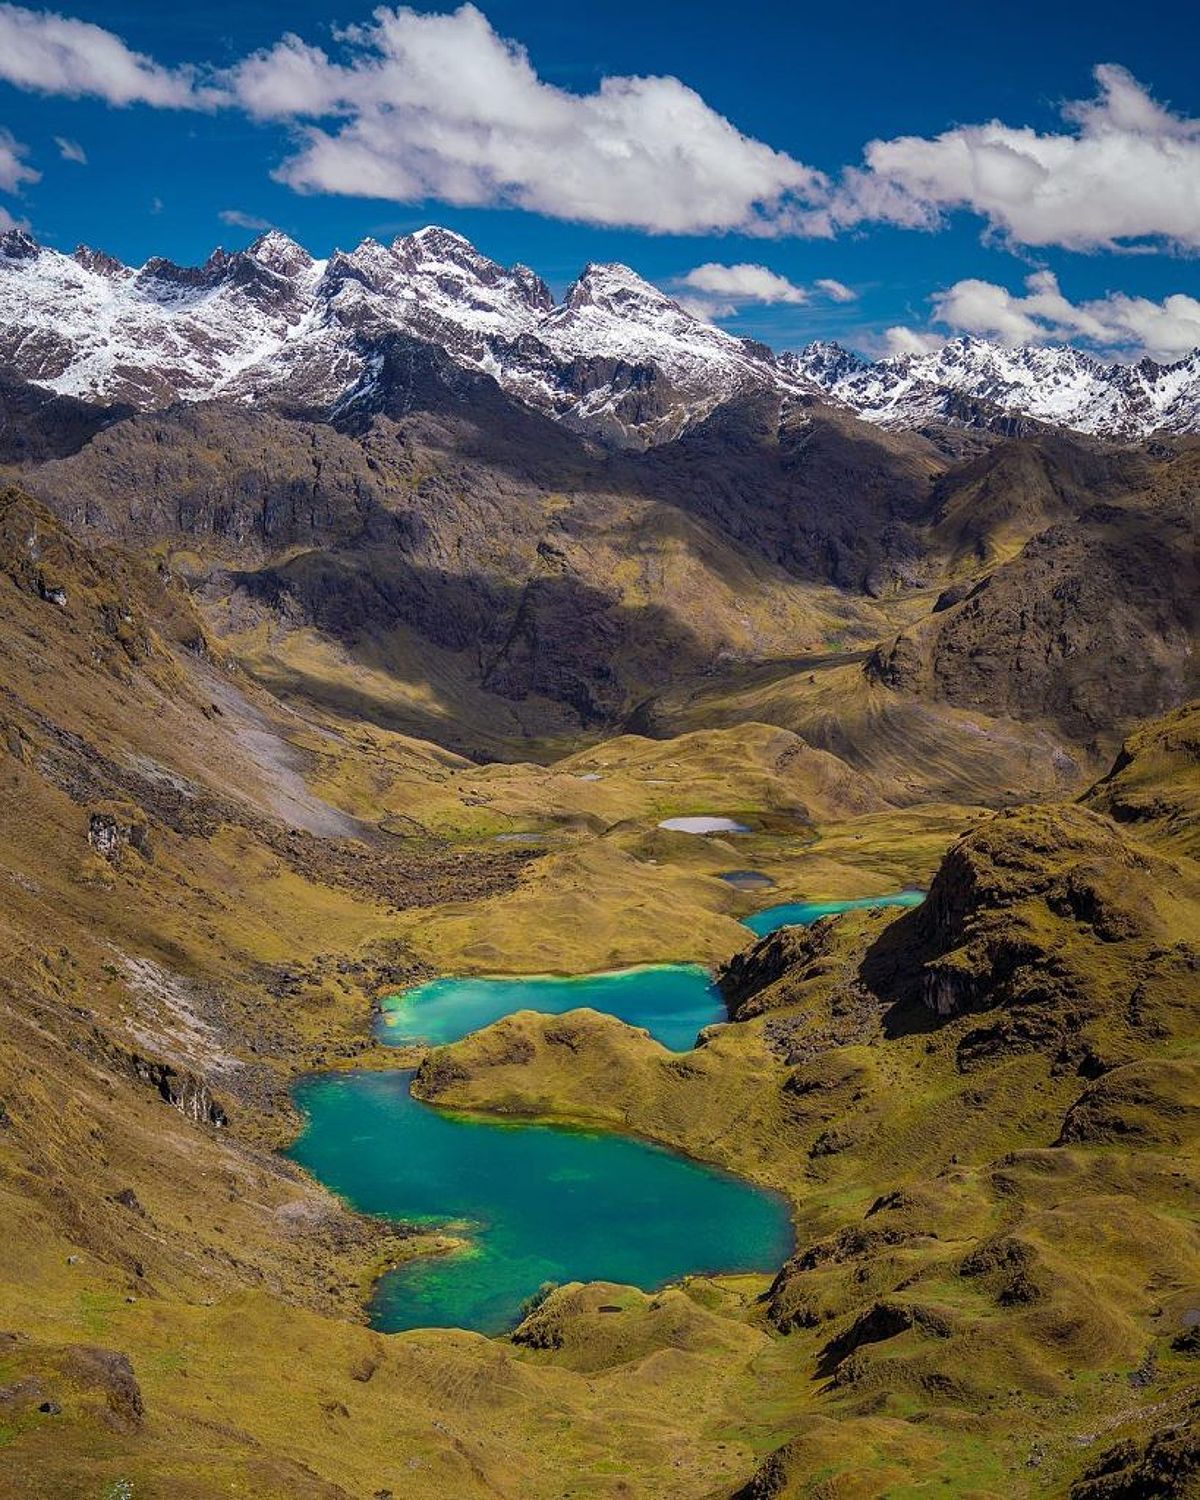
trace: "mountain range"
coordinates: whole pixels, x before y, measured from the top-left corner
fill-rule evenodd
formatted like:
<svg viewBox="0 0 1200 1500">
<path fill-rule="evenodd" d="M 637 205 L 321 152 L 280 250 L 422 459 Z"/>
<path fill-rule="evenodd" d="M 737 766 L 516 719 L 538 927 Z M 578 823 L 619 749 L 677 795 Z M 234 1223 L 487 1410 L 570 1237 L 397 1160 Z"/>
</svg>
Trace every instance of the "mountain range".
<svg viewBox="0 0 1200 1500">
<path fill-rule="evenodd" d="M 279 233 L 195 268 L 56 252 L 9 234 L 0 263 L 0 943 L 0 1491 L 16 1500 L 252 1494 L 264 1500 L 564 1500 L 883 1500 L 905 1493 L 1078 1500 L 1200 1500 L 1197 1296 L 1200 1111 L 1200 711 L 1194 366 L 1104 366 L 1075 352 L 955 341 L 936 353 L 871 364 L 830 343 L 782 355 L 712 327 L 622 266 L 590 266 L 560 302 L 532 271 L 495 265 L 454 234 L 435 228 L 319 261 Z M 520 1323 L 507 1334 L 367 1327 L 380 1273 L 433 1274 L 494 1232 L 491 1212 L 441 1214 L 442 1168 L 398 1136 L 346 1132 L 345 1152 L 387 1170 L 392 1141 L 428 1174 L 438 1217 L 333 1193 L 284 1151 L 307 1126 L 298 1080 L 316 1077 L 483 1116 L 631 1134 L 771 1190 L 792 1213 L 794 1247 L 764 1275 L 699 1274 L 657 1289 L 546 1277 L 553 1263 L 500 1251 L 529 1281 Z M 604 975 L 683 961 L 712 967 L 727 1016 L 679 1054 L 611 1013 L 521 1009 L 444 1047 L 389 1045 L 390 998 L 436 976 Z M 660 1227 L 634 1198 L 601 1226 L 612 1241 Z M 563 1216 L 592 1198 L 591 1180 L 554 1172 Z M 745 919 L 797 913 L 825 918 L 755 939 Z M 878 896 L 927 891 L 902 915 Z"/>
<path fill-rule="evenodd" d="M 781 354 L 715 327 L 621 264 L 591 264 L 558 303 L 544 281 L 525 266 L 502 267 L 450 230 L 430 226 L 384 245 L 372 239 L 320 261 L 278 230 L 265 233 L 243 252 L 215 251 L 201 267 L 185 267 L 158 257 L 135 269 L 84 245 L 68 256 L 15 231 L 0 237 L 0 363 L 60 394 L 147 409 L 213 398 L 264 401 L 321 414 L 369 409 L 378 402 L 387 341 L 399 335 L 438 347 L 464 370 L 492 377 L 509 396 L 609 446 L 644 448 L 673 440 L 732 399 L 758 392 L 834 402 L 885 428 L 918 431 L 963 428 L 1013 434 L 1043 423 L 1122 439 L 1200 429 L 1200 351 L 1174 364 L 1108 364 L 1071 347 L 1007 347 L 974 338 L 953 339 L 934 352 L 869 361 L 831 342 Z"/>
</svg>

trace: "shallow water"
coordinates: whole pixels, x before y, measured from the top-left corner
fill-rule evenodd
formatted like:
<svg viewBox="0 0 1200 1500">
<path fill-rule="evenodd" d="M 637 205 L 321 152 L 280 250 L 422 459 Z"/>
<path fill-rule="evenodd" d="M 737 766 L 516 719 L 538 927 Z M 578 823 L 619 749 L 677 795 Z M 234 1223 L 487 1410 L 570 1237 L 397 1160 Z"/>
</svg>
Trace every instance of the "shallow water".
<svg viewBox="0 0 1200 1500">
<path fill-rule="evenodd" d="M 765 889 L 774 887 L 776 883 L 774 879 L 758 871 L 746 870 L 737 870 L 719 873 L 717 877 L 739 890 L 746 890 Z"/>
<path fill-rule="evenodd" d="M 700 1029 L 727 1017 L 726 1007 L 705 969 L 698 965 L 653 965 L 606 973 L 573 977 L 537 976 L 488 978 L 480 977 L 440 978 L 383 1001 L 381 1011 L 380 1039 L 395 1046 L 419 1041 L 439 1045 L 456 1040 L 517 1010 L 528 1009 L 555 1014 L 586 1006 L 646 1028 L 673 1051 L 692 1048 Z"/>
<path fill-rule="evenodd" d="M 678 816 L 661 820 L 657 826 L 661 829 L 699 835 L 722 832 L 743 834 L 751 831 L 748 825 L 728 817 L 718 816 Z"/>
<path fill-rule="evenodd" d="M 424 1326 L 456 1326 L 496 1334 L 518 1322 L 522 1303 L 548 1281 L 611 1280 L 651 1289 L 692 1272 L 773 1271 L 793 1246 L 788 1214 L 782 1199 L 642 1141 L 610 1134 L 464 1117 L 427 1107 L 409 1096 L 409 1074 L 328 1074 L 303 1081 L 295 1093 L 309 1120 L 291 1155 L 361 1210 L 471 1233 L 469 1250 L 413 1261 L 381 1279 L 372 1306 L 372 1324 L 385 1332 Z"/>
<path fill-rule="evenodd" d="M 763 936 L 785 926 L 810 925 L 825 916 L 849 910 L 886 906 L 914 907 L 925 900 L 925 893 L 917 890 L 906 890 L 895 894 L 849 900 L 782 903 L 769 907 L 742 919 L 745 925 L 758 935 Z"/>
</svg>

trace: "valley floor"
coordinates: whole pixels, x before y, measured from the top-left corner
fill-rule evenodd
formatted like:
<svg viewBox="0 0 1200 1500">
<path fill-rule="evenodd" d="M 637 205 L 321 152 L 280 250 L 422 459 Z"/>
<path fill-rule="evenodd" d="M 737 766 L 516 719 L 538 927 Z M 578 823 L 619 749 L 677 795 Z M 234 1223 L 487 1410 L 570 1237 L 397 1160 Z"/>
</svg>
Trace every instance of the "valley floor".
<svg viewBox="0 0 1200 1500">
<path fill-rule="evenodd" d="M 45 544 L 36 588 L 15 563 L 5 574 L 0 750 L 0 1008 L 0 1490 L 14 1497 L 352 1497 L 664 1500 L 1070 1494 L 1076 1500 L 1192 1493 L 1197 1485 L 1200 1043 L 1198 712 L 1180 709 L 1136 736 L 1108 778 L 1044 727 L 907 701 L 839 660 L 680 691 L 647 709 L 653 731 L 558 747 L 537 763 L 481 763 L 301 694 L 287 704 L 227 660 L 171 580 L 125 558 L 89 553 L 26 501 L 10 499 L 3 516 L 14 543 L 39 527 Z M 379 1272 L 412 1255 L 453 1252 L 447 1235 L 358 1216 L 280 1153 L 300 1127 L 290 1088 L 319 1069 L 417 1067 L 417 1097 L 456 1108 L 599 1125 L 652 1139 L 785 1194 L 798 1249 L 776 1277 L 697 1277 L 655 1293 L 597 1283 L 556 1288 L 508 1338 L 431 1329 L 384 1336 L 365 1325 L 366 1296 Z M 437 973 L 581 973 L 650 961 L 700 961 L 718 970 L 732 1019 L 682 1056 L 607 1015 L 519 1013 L 440 1049 L 381 1047 L 371 1027 L 380 998 Z M 854 911 L 753 943 L 740 917 L 776 901 L 867 896 L 914 886 L 931 891 L 919 909 Z M 750 830 L 702 837 L 661 828 L 664 819 L 712 815 Z M 749 868 L 774 884 L 747 892 L 719 877 Z M 835 712 L 845 755 L 813 747 Z M 67 602 L 46 596 L 49 567 Z"/>
</svg>

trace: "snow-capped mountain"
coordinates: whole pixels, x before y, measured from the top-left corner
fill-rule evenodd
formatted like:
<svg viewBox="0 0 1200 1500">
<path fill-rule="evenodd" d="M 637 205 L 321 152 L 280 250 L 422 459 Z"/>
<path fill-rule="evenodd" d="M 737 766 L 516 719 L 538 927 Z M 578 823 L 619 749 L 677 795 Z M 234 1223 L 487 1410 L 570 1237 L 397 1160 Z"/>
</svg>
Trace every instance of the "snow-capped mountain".
<svg viewBox="0 0 1200 1500">
<path fill-rule="evenodd" d="M 736 395 L 764 389 L 787 395 L 823 395 L 884 428 L 920 429 L 941 424 L 1011 430 L 1030 419 L 1116 437 L 1200 430 L 1200 351 L 1174 364 L 1107 364 L 1071 347 L 1008 347 L 970 338 L 955 339 L 933 352 L 869 362 L 831 342 L 783 355 L 710 325 L 622 265 L 589 265 L 558 304 L 544 281 L 525 266 L 503 267 L 451 231 L 432 226 L 383 245 L 372 239 L 322 262 L 282 233 L 271 230 L 242 252 L 216 251 L 198 268 L 155 258 L 136 269 L 85 246 L 66 256 L 17 231 L 0 237 L 0 363 L 61 394 L 150 408 L 206 398 L 272 399 L 315 411 L 345 411 L 378 400 L 385 343 L 399 335 L 437 346 L 462 368 L 491 375 L 506 392 L 577 430 L 618 445 L 646 446 L 671 439 Z"/>
<path fill-rule="evenodd" d="M 0 361 L 60 393 L 154 408 L 181 399 L 275 397 L 310 406 L 342 409 L 369 397 L 379 365 L 379 340 L 400 334 L 440 346 L 458 365 L 492 375 L 506 391 L 579 430 L 622 444 L 644 445 L 670 438 L 740 391 L 765 387 L 813 391 L 807 378 L 777 363 L 771 351 L 706 324 L 623 265 L 590 265 L 557 306 L 547 285 L 525 266 L 503 267 L 480 254 L 466 239 L 445 229 L 427 228 L 385 246 L 371 239 L 320 262 L 282 233 L 266 233 L 243 253 L 216 251 L 202 267 L 191 268 L 156 259 L 137 270 L 84 246 L 67 256 L 16 232 L 0 238 Z"/>
<path fill-rule="evenodd" d="M 887 428 L 915 429 L 937 422 L 969 420 L 961 400 L 983 403 L 992 417 L 1024 417 L 1097 435 L 1138 438 L 1157 430 L 1184 432 L 1200 430 L 1200 349 L 1176 363 L 1162 366 L 1146 358 L 1137 364 L 1106 363 L 1070 346 L 1003 346 L 982 339 L 955 338 L 933 352 L 898 356 L 869 363 L 834 343 L 815 343 L 794 355 L 781 355 L 781 362 L 816 383 L 832 398 L 847 405 L 864 418 Z"/>
</svg>

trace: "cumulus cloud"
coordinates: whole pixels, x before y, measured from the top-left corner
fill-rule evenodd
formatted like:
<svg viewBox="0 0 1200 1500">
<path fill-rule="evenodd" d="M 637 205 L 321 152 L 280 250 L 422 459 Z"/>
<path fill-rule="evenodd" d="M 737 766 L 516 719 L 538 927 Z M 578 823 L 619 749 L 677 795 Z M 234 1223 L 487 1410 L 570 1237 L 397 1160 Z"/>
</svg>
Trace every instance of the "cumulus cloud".
<svg viewBox="0 0 1200 1500">
<path fill-rule="evenodd" d="M 826 208 L 830 229 L 873 220 L 909 227 L 935 228 L 946 212 L 964 208 L 983 216 L 990 228 L 1015 243 L 1033 246 L 1056 245 L 1078 250 L 1111 249 L 1157 243 L 1191 248 L 1200 247 L 1200 121 L 1176 114 L 1159 104 L 1127 70 L 1112 63 L 1095 68 L 1098 97 L 1064 107 L 1068 131 L 1044 134 L 998 122 L 958 127 L 933 138 L 911 136 L 871 142 L 865 149 L 865 166 L 847 171 Z"/>
<path fill-rule="evenodd" d="M 1168 246 L 1200 250 L 1200 123 L 1161 104 L 1125 69 L 1111 62 L 1095 68 L 1096 96 L 1064 105 L 1062 127 L 1044 132 L 998 121 L 954 127 L 934 137 L 904 136 L 868 143 L 861 163 L 832 180 L 792 156 L 744 134 L 683 82 L 671 76 L 612 76 L 584 95 L 540 79 L 524 47 L 498 34 L 474 3 L 441 14 L 381 6 L 366 23 L 336 31 L 328 51 L 291 34 L 229 68 L 169 67 L 130 48 L 122 38 L 88 21 L 0 1 L 0 78 L 34 91 L 180 109 L 236 108 L 291 128 L 295 148 L 274 174 L 294 189 L 412 202 L 432 199 L 463 206 L 513 206 L 562 219 L 670 233 L 738 232 L 759 236 L 827 236 L 872 221 L 931 230 L 955 210 L 973 212 L 1012 243 L 1086 250 Z M 845 297 L 829 281 L 821 291 L 836 301 Z"/>
<path fill-rule="evenodd" d="M 781 275 L 761 265 L 744 263 L 728 265 L 710 262 L 694 268 L 680 279 L 681 286 L 704 294 L 741 303 L 777 304 L 781 303 L 802 304 L 809 300 L 808 292 Z"/>
<path fill-rule="evenodd" d="M 607 77 L 593 94 L 575 94 L 540 80 L 523 46 L 499 36 L 479 9 L 467 3 L 449 14 L 421 14 L 406 8 L 376 10 L 372 23 L 339 32 L 340 54 L 335 58 L 292 35 L 245 60 L 228 78 L 239 102 L 257 118 L 304 121 L 299 149 L 275 174 L 298 191 L 336 193 L 407 201 L 435 198 L 458 205 L 510 205 L 564 219 L 681 234 L 735 229 L 770 234 L 791 222 L 802 200 L 824 192 L 824 179 L 805 164 L 744 135 L 682 82 L 672 77 Z"/>
<path fill-rule="evenodd" d="M 65 137 L 55 136 L 54 139 L 63 160 L 79 164 L 86 165 L 88 161 L 84 148 L 77 142 Z"/>
<path fill-rule="evenodd" d="M 1181 358 L 1200 346 L 1200 300 L 1179 292 L 1160 301 L 1118 293 L 1073 304 L 1062 292 L 1053 273 L 1041 270 L 1026 278 L 1024 294 L 1016 294 L 997 284 L 975 279 L 961 280 L 935 297 L 933 321 L 955 332 L 985 337 L 1007 344 L 1074 342 L 1117 354 L 1146 354 L 1165 363 Z M 911 353 L 937 347 L 943 340 L 936 334 L 896 328 L 888 330 L 887 341 L 890 353 Z"/>
<path fill-rule="evenodd" d="M 745 306 L 802 305 L 810 302 L 814 292 L 832 301 L 843 303 L 855 300 L 857 294 L 840 282 L 829 278 L 814 281 L 812 289 L 805 288 L 762 265 L 749 263 L 727 264 L 709 262 L 695 268 L 676 280 L 672 287 L 682 304 L 696 315 L 711 320 L 733 316 Z"/>
<path fill-rule="evenodd" d="M 10 4 L 0 4 L 0 77 L 24 89 L 72 97 L 97 96 L 116 106 L 139 102 L 161 107 L 208 108 L 221 101 L 221 91 L 202 84 L 194 68 L 169 69 L 132 50 L 115 34 L 91 23 L 51 12 L 33 10 Z"/>
<path fill-rule="evenodd" d="M 677 233 L 737 230 L 762 236 L 798 231 L 829 190 L 826 178 L 794 158 L 744 134 L 675 77 L 607 77 L 592 94 L 577 94 L 542 81 L 521 44 L 501 37 L 473 3 L 443 15 L 380 7 L 370 23 L 335 31 L 335 56 L 291 34 L 230 68 L 168 67 L 132 49 L 116 34 L 77 18 L 0 2 L 0 78 L 27 90 L 178 109 L 242 108 L 256 118 L 292 125 L 299 147 L 274 174 L 296 190 L 413 201 L 433 198 L 463 206 L 512 205 L 559 218 Z"/>
<path fill-rule="evenodd" d="M 8 131 L 0 126 L 0 189 L 11 192 L 19 192 L 23 184 L 39 181 L 41 174 L 25 162 L 28 149 Z"/>
<path fill-rule="evenodd" d="M 254 215 L 249 214 L 237 209 L 225 209 L 218 212 L 218 216 L 221 221 L 228 225 L 252 231 L 266 231 L 273 227 L 269 221 Z"/>
</svg>

